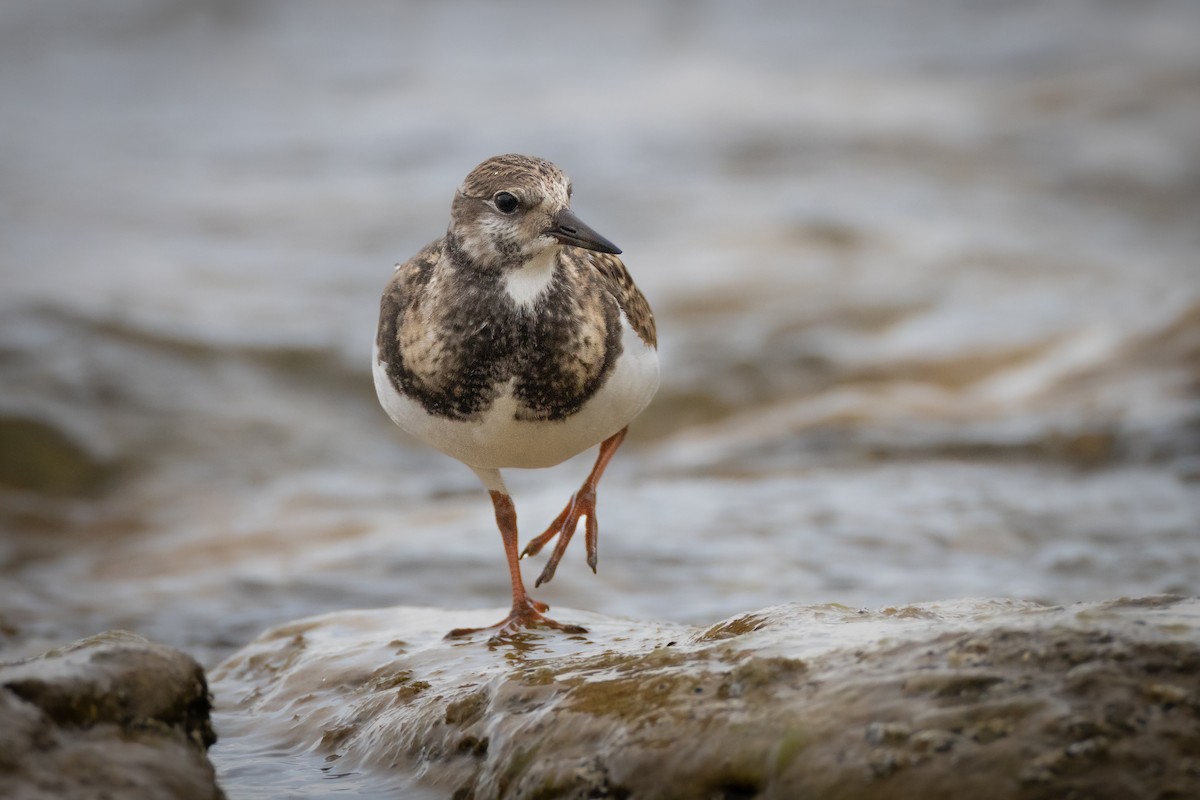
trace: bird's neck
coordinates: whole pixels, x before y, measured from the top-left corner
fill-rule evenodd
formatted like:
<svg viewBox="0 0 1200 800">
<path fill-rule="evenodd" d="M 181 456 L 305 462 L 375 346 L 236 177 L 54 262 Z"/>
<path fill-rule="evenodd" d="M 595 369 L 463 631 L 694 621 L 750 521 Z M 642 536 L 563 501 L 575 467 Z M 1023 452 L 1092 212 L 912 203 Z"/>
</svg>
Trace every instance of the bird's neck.
<svg viewBox="0 0 1200 800">
<path fill-rule="evenodd" d="M 530 257 L 521 253 L 503 254 L 489 243 L 485 245 L 451 230 L 445 235 L 443 255 L 445 263 L 452 272 L 476 281 L 486 276 L 492 276 L 484 282 L 494 281 L 519 308 L 528 309 L 534 306 L 553 282 L 563 248 L 559 246 L 546 247 Z"/>
<path fill-rule="evenodd" d="M 516 268 L 506 270 L 502 277 L 502 285 L 509 298 L 520 308 L 531 308 L 542 298 L 553 281 L 558 263 L 558 258 L 561 248 L 556 246 L 545 249 Z"/>
<path fill-rule="evenodd" d="M 451 228 L 447 233 L 444 240 L 444 253 L 453 266 L 479 273 L 501 273 L 520 268 L 530 259 L 528 252 L 524 251 L 516 244 L 503 241 L 498 242 L 487 236 L 469 233 L 465 234 Z"/>
</svg>

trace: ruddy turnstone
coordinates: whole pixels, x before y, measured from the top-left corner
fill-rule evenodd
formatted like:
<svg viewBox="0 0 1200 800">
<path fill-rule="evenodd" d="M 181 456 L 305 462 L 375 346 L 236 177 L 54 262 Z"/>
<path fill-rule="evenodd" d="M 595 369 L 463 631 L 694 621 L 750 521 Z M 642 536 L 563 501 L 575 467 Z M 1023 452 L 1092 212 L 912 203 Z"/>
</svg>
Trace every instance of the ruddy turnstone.
<svg viewBox="0 0 1200 800">
<path fill-rule="evenodd" d="M 503 635 L 525 627 L 548 627 L 576 633 L 584 629 L 546 618 L 547 605 L 528 597 L 520 572 L 519 558 L 537 553 L 557 536 L 557 543 L 535 586 L 551 579 L 581 519 L 585 519 L 587 560 L 594 573 L 597 561 L 596 487 L 605 469 L 625 437 L 628 424 L 647 406 L 659 383 L 653 312 L 618 256 L 620 249 L 581 221 L 569 208 L 572 186 L 566 175 L 550 161 L 519 155 L 501 155 L 477 165 L 455 192 L 447 234 L 398 267 L 383 295 L 372 369 L 378 398 L 389 416 L 401 429 L 471 467 L 491 496 L 509 567 L 512 590 L 512 612 L 493 628 Z M 556 519 L 519 553 L 515 508 L 499 469 L 553 467 L 598 443 L 601 447 L 593 469 Z M 451 630 L 449 636 L 461 636 L 487 628 Z"/>
</svg>

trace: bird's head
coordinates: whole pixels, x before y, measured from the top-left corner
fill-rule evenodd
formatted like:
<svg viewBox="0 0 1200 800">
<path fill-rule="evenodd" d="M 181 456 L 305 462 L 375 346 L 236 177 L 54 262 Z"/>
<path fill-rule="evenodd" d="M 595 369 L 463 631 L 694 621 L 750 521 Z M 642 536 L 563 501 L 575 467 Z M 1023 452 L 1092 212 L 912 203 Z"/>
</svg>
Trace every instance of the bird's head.
<svg viewBox="0 0 1200 800">
<path fill-rule="evenodd" d="M 455 193 L 449 230 L 472 263 L 500 268 L 517 268 L 552 247 L 570 245 L 605 253 L 620 254 L 619 248 L 578 219 L 570 209 L 571 182 L 557 166 L 540 158 L 510 154 L 490 158 L 472 170 Z"/>
</svg>

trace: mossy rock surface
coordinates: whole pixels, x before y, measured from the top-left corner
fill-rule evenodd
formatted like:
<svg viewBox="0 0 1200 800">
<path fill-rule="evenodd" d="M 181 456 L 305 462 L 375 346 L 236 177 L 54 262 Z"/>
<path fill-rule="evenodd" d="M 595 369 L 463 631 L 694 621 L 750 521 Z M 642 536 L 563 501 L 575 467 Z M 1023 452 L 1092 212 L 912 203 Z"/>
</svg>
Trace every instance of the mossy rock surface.
<svg viewBox="0 0 1200 800">
<path fill-rule="evenodd" d="M 306 622 L 304 648 L 285 670 L 262 668 L 281 647 L 295 654 L 294 627 L 266 633 L 215 671 L 217 697 L 238 698 L 221 709 L 231 736 L 266 737 L 300 752 L 323 748 L 344 769 L 420 772 L 429 786 L 460 798 L 644 797 L 897 798 L 1012 798 L 1200 796 L 1200 600 L 1151 598 L 1057 608 L 1001 600 L 937 603 L 871 612 L 836 606 L 781 606 L 755 611 L 706 628 L 649 624 L 574 614 L 590 631 L 578 637 L 540 631 L 502 642 L 443 640 L 444 630 L 474 623 L 473 615 L 424 609 L 341 612 Z M 403 673 L 405 685 L 423 681 L 421 691 L 399 692 L 370 676 Z"/>
</svg>

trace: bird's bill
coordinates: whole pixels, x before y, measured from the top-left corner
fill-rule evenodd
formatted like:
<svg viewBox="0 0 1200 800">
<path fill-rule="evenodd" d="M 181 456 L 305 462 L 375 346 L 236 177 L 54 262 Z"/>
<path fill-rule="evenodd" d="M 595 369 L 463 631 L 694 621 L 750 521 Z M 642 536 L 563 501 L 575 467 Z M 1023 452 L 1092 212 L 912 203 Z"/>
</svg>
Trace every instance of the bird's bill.
<svg viewBox="0 0 1200 800">
<path fill-rule="evenodd" d="M 562 243 L 604 253 L 614 254 L 621 254 L 621 249 L 580 220 L 569 208 L 564 208 L 555 218 L 553 227 L 546 232 Z"/>
</svg>

